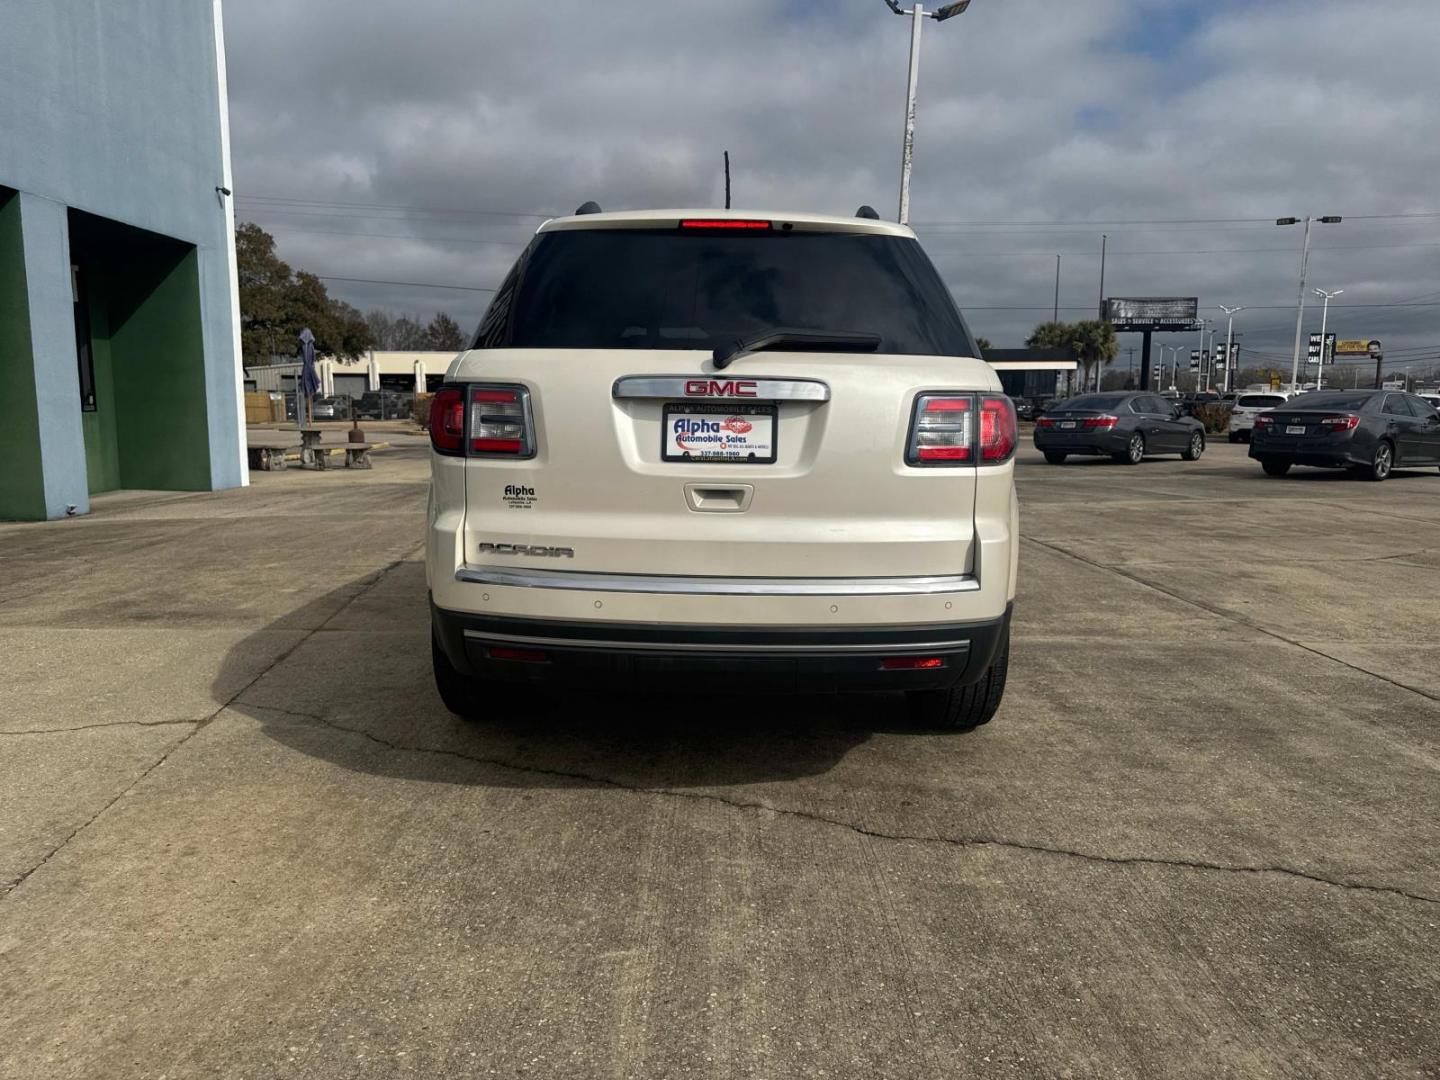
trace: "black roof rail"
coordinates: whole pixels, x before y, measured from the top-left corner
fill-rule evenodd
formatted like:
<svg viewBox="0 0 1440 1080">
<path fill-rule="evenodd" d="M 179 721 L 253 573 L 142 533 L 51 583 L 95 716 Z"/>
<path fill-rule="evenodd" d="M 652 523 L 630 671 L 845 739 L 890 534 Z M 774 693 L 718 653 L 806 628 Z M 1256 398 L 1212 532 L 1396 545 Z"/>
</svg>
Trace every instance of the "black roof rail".
<svg viewBox="0 0 1440 1080">
<path fill-rule="evenodd" d="M 574 215 L 580 215 L 594 214 L 603 212 L 599 204 L 593 200 L 589 200 L 584 203 L 575 210 Z"/>
<path fill-rule="evenodd" d="M 879 216 L 873 207 L 867 204 L 859 207 L 854 217 L 865 219 L 878 220 Z"/>
</svg>

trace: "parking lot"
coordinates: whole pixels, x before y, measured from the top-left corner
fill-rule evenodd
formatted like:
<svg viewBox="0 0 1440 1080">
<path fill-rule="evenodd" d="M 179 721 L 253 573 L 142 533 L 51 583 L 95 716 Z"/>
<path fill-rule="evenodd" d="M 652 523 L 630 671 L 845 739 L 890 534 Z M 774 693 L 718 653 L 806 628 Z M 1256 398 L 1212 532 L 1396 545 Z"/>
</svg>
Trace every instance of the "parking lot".
<svg viewBox="0 0 1440 1080">
<path fill-rule="evenodd" d="M 1399 473 L 1381 485 L 1313 471 L 1267 480 L 1241 447 L 1215 443 L 1200 462 L 1043 464 L 1026 442 L 1019 469 L 1024 537 L 1010 689 L 998 719 L 970 736 L 911 732 L 898 699 L 563 696 L 475 725 L 452 719 L 432 691 L 420 542 L 426 495 L 426 452 L 414 444 L 376 453 L 373 472 L 256 474 L 252 488 L 219 494 L 104 495 L 86 520 L 0 529 L 0 1076 L 51 1077 L 1440 1077 L 1440 619 L 1440 473 Z"/>
</svg>

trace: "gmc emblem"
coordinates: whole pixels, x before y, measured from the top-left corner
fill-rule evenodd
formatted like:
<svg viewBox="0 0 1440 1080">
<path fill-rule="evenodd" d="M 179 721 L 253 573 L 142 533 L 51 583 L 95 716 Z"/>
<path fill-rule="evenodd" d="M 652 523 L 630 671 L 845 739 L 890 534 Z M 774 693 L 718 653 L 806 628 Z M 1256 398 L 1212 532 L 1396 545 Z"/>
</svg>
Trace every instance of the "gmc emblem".
<svg viewBox="0 0 1440 1080">
<path fill-rule="evenodd" d="M 745 380 L 730 380 L 724 381 L 698 379 L 686 381 L 685 394 L 689 396 L 729 397 L 757 397 L 756 382 Z"/>
</svg>

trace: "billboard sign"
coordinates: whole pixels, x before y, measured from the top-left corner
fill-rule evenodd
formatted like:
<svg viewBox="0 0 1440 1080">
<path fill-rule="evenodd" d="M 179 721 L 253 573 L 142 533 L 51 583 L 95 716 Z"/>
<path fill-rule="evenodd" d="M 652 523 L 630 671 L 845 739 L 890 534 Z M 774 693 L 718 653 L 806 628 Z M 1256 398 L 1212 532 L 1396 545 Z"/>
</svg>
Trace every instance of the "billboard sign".
<svg viewBox="0 0 1440 1080">
<path fill-rule="evenodd" d="M 1198 298 L 1143 297 L 1139 298 L 1107 298 L 1104 306 L 1105 318 L 1117 332 L 1138 331 L 1175 331 L 1197 329 Z"/>
<path fill-rule="evenodd" d="M 1377 340 L 1357 339 L 1346 339 L 1335 342 L 1335 354 L 1342 356 L 1372 356 L 1381 351 L 1381 342 Z"/>
</svg>

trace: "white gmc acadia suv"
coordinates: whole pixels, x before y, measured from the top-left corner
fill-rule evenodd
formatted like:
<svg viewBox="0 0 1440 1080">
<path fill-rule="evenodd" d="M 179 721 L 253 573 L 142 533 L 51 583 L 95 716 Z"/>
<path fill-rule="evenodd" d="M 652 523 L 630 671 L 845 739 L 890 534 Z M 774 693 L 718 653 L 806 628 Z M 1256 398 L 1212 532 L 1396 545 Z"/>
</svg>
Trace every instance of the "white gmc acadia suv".
<svg viewBox="0 0 1440 1080">
<path fill-rule="evenodd" d="M 756 690 L 903 691 L 922 724 L 966 731 L 992 718 L 1004 692 L 1017 568 L 1018 513 L 1013 481 L 1016 415 L 937 273 L 910 229 L 878 220 L 868 207 L 854 218 L 706 210 L 603 213 L 589 203 L 574 216 L 544 223 L 499 289 L 469 350 L 456 357 L 433 400 L 426 570 L 431 600 L 435 680 L 446 706 L 459 715 L 481 715 L 497 704 L 504 683 L 679 689 L 691 694 Z"/>
</svg>

